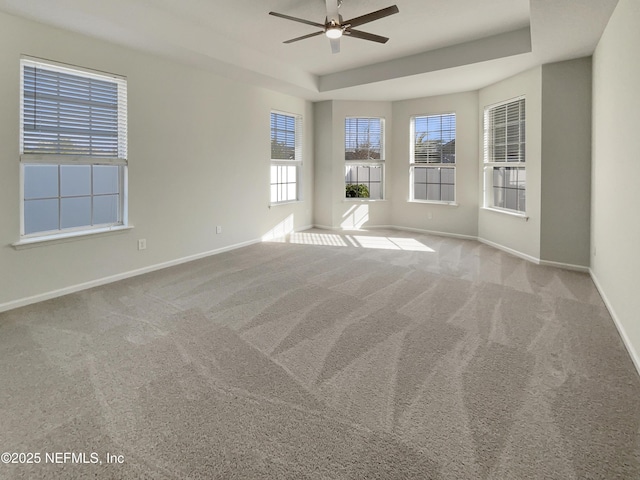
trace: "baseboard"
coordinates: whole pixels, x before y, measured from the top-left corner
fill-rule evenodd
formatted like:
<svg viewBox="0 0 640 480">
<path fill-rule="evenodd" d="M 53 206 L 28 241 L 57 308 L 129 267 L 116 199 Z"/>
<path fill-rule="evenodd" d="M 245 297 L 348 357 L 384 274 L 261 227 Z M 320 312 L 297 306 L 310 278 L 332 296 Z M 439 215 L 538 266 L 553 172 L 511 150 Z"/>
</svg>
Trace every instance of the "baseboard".
<svg viewBox="0 0 640 480">
<path fill-rule="evenodd" d="M 437 231 L 409 227 L 401 226 L 390 225 L 386 226 L 370 227 L 373 228 L 383 228 L 395 230 L 412 232 L 424 234 L 454 238 L 458 239 L 471 240 L 475 240 L 479 239 L 475 236 L 454 233 Z"/>
<path fill-rule="evenodd" d="M 590 267 L 589 271 L 591 278 L 603 301 L 612 318 L 625 347 L 630 356 L 639 375 L 640 375 L 640 354 L 636 351 L 627 334 L 622 323 L 616 313 L 612 305 L 592 269 Z"/>
<path fill-rule="evenodd" d="M 6 311 L 69 294 L 136 276 L 188 262 L 262 242 L 262 239 L 255 239 L 193 255 L 110 276 L 17 300 L 0 304 L 0 313 Z M 590 273 L 606 305 L 605 296 L 599 287 L 590 268 L 581 266 L 542 260 L 488 240 L 474 236 L 392 225 L 367 226 L 367 229 L 387 229 L 420 233 L 469 240 L 475 240 L 523 259 L 537 264 Z M 304 231 L 313 228 L 335 231 L 342 231 L 355 230 L 316 224 L 298 227 L 295 232 Z M 640 365 L 637 356 L 632 355 L 636 366 Z M 624 333 L 625 346 L 629 341 Z M 614 317 L 613 311 L 608 307 Z M 616 320 L 616 325 L 620 324 Z"/>
<path fill-rule="evenodd" d="M 591 269 L 587 266 L 578 265 L 559 262 L 544 260 L 539 260 L 539 265 L 545 266 L 556 267 L 568 270 L 576 271 L 584 273 L 589 273 Z"/>
<path fill-rule="evenodd" d="M 427 234 L 469 240 L 477 240 L 477 237 L 468 235 L 457 234 L 453 233 L 428 230 L 394 225 L 382 225 L 368 226 L 365 228 L 358 229 L 354 228 L 347 228 L 326 226 L 324 225 L 316 224 L 312 226 L 319 229 L 335 231 L 349 231 L 385 229 L 414 232 L 423 234 Z"/>
<path fill-rule="evenodd" d="M 312 228 L 315 228 L 325 230 L 338 231 L 345 230 L 347 230 L 340 227 L 335 227 L 318 224 L 314 224 Z M 354 230 L 359 230 L 357 229 L 351 229 Z"/>
<path fill-rule="evenodd" d="M 285 238 L 289 235 L 295 233 L 302 232 L 314 228 L 314 225 L 307 225 L 302 227 L 294 228 L 290 231 L 285 232 L 281 232 L 277 234 L 270 234 L 273 232 L 269 232 L 269 234 L 264 235 L 261 237 L 261 241 L 266 242 L 272 242 L 277 241 Z"/>
<path fill-rule="evenodd" d="M 213 250 L 177 259 L 106 277 L 48 292 L 0 304 L 0 312 L 6 311 L 69 294 L 133 277 L 144 274 L 211 256 L 240 248 L 262 242 L 261 238 L 239 243 Z"/>
<path fill-rule="evenodd" d="M 524 253 L 518 251 L 497 243 L 488 240 L 480 237 L 476 238 L 479 242 L 518 257 L 536 264 L 540 264 L 540 259 Z"/>
<path fill-rule="evenodd" d="M 542 266 L 546 266 L 560 268 L 568 270 L 581 272 L 584 273 L 589 273 L 589 267 L 585 266 L 545 260 L 523 253 L 500 244 L 479 237 L 476 239 L 480 242 L 511 254 L 518 257 Z"/>
<path fill-rule="evenodd" d="M 394 225 L 377 225 L 375 226 L 368 226 L 361 230 L 387 229 L 412 232 L 469 240 L 474 240 L 515 256 L 539 265 L 559 268 L 586 273 L 589 273 L 589 267 L 559 262 L 544 260 L 538 258 L 510 248 L 500 244 L 476 236 L 437 231 Z M 316 224 L 312 227 L 327 230 L 337 231 L 350 230 L 355 229 L 346 229 L 339 227 L 334 227 Z"/>
</svg>

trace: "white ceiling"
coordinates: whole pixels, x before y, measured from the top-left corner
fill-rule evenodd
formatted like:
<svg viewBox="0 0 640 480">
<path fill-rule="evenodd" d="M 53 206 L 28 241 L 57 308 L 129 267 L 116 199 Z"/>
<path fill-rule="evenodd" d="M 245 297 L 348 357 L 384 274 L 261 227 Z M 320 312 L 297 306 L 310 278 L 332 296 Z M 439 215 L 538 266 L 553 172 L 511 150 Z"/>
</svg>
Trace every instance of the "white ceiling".
<svg viewBox="0 0 640 480">
<path fill-rule="evenodd" d="M 314 27 L 267 15 L 270 10 L 324 24 L 326 0 L 74 0 L 0 0 L 0 10 L 9 13 L 164 56 L 254 84 L 310 99 L 396 100 L 477 89 L 537 65 L 584 56 L 592 53 L 617 2 L 613 0 L 344 0 L 340 12 L 345 20 L 396 4 L 400 13 L 360 26 L 359 30 L 389 37 L 390 42 L 383 44 L 342 37 L 340 54 L 331 54 L 328 38 L 322 35 L 291 44 L 282 44 L 286 40 L 317 31 Z"/>
</svg>

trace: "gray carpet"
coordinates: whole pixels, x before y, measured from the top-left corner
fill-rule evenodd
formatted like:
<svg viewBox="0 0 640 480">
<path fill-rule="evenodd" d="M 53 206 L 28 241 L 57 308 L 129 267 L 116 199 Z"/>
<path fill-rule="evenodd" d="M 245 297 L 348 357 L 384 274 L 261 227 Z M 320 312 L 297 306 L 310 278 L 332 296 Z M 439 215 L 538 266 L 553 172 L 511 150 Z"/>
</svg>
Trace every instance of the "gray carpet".
<svg viewBox="0 0 640 480">
<path fill-rule="evenodd" d="M 0 451 L 41 453 L 41 464 L 0 466 L 0 478 L 406 479 L 640 479 L 640 380 L 589 275 L 532 264 L 476 242 L 393 231 L 337 233 L 314 230 L 292 235 L 287 242 L 262 243 L 209 258 L 0 314 Z M 55 452 L 86 453 L 85 464 L 44 456 Z M 122 455 L 123 463 L 106 463 L 106 454 Z M 93 452 L 103 464 L 91 464 Z"/>
</svg>

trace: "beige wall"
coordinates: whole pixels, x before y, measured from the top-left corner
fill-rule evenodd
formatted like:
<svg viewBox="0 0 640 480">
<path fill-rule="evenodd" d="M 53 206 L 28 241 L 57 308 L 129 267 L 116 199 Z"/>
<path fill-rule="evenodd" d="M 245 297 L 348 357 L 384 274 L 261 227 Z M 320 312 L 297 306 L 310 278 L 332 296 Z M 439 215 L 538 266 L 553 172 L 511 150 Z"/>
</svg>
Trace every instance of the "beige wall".
<svg viewBox="0 0 640 480">
<path fill-rule="evenodd" d="M 116 275 L 258 239 L 283 222 L 300 228 L 312 224 L 313 183 L 313 127 L 312 104 L 300 99 L 245 85 L 199 70 L 103 42 L 6 15 L 0 14 L 0 193 L 0 309 L 6 309 L 27 298 Z M 122 75 L 128 77 L 129 159 L 129 220 L 134 229 L 123 233 L 86 237 L 69 242 L 16 251 L 10 244 L 19 240 L 19 61 L 21 53 Z M 303 202 L 269 208 L 269 169 L 270 155 L 269 116 L 271 108 L 304 116 L 303 185 Z M 137 251 L 138 238 L 147 238 L 147 251 Z M 222 234 L 215 234 L 215 225 L 222 225 Z"/>
<path fill-rule="evenodd" d="M 640 299 L 638 284 L 638 276 L 640 272 L 640 223 L 638 212 L 640 208 L 640 136 L 637 129 L 640 124 L 640 62 L 637 54 L 640 43 L 640 2 L 636 0 L 620 0 L 597 47 L 593 57 L 593 133 L 591 239 L 591 266 L 593 275 L 612 313 L 640 372 Z"/>
<path fill-rule="evenodd" d="M 314 103 L 314 137 L 315 141 L 314 164 L 314 182 L 316 187 L 314 191 L 314 223 L 318 225 L 332 226 L 333 221 L 332 211 L 333 199 L 333 173 L 335 168 L 333 160 L 333 131 L 332 126 L 334 122 L 333 115 L 333 101 L 328 101 Z"/>
<path fill-rule="evenodd" d="M 526 210 L 527 218 L 511 215 L 482 208 L 479 209 L 478 232 L 479 238 L 493 244 L 498 245 L 528 258 L 540 259 L 541 190 L 541 104 L 542 100 L 541 77 L 541 67 L 537 67 L 482 89 L 479 92 L 478 124 L 479 128 L 478 153 L 479 204 L 483 206 L 483 168 L 481 155 L 483 151 L 483 115 L 484 107 L 522 95 L 526 96 Z"/>
<path fill-rule="evenodd" d="M 478 211 L 478 123 L 478 92 L 463 93 L 402 101 L 393 103 L 394 128 L 392 134 L 394 149 L 388 164 L 393 175 L 389 183 L 392 193 L 392 225 L 465 236 L 477 237 Z M 410 117 L 414 115 L 430 115 L 442 113 L 456 113 L 456 206 L 442 204 L 409 202 Z"/>
<path fill-rule="evenodd" d="M 542 69 L 542 153 L 540 258 L 546 261 L 556 262 L 585 267 L 589 265 L 590 208 L 591 166 L 591 57 L 544 65 Z"/>
</svg>

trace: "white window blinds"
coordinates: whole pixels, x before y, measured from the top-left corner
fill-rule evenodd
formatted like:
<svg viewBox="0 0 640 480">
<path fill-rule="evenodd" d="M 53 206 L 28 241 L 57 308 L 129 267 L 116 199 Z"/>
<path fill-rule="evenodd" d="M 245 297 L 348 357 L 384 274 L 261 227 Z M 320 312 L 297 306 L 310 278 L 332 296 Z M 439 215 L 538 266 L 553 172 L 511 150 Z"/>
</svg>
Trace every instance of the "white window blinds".
<svg viewBox="0 0 640 480">
<path fill-rule="evenodd" d="M 525 162 L 525 98 L 519 98 L 499 105 L 489 107 L 485 109 L 485 146 L 484 159 L 486 163 L 497 162 Z"/>
<path fill-rule="evenodd" d="M 72 157 L 97 160 L 101 163 L 125 164 L 127 157 L 127 92 L 126 79 L 115 76 L 75 70 L 61 66 L 22 58 L 21 63 L 22 89 L 20 150 L 22 156 L 32 158 L 42 155 L 51 155 Z"/>
<path fill-rule="evenodd" d="M 456 118 L 455 114 L 450 114 L 425 116 L 417 116 L 413 118 L 413 163 L 455 163 Z"/>
<path fill-rule="evenodd" d="M 284 114 L 283 113 L 271 112 L 271 160 L 285 160 L 302 161 L 302 143 L 301 139 L 302 131 L 302 117 Z"/>
<path fill-rule="evenodd" d="M 345 119 L 345 160 L 384 160 L 384 120 L 381 118 L 364 118 L 353 117 Z"/>
</svg>

